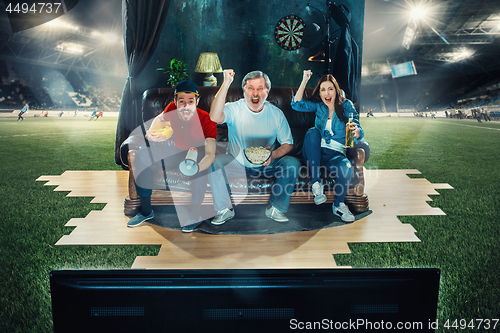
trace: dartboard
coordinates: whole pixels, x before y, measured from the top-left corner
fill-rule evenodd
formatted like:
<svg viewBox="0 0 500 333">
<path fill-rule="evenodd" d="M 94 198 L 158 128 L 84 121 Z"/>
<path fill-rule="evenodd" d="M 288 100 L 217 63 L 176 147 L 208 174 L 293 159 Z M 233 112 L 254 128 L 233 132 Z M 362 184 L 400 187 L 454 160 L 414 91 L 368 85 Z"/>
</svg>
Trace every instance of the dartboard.
<svg viewBox="0 0 500 333">
<path fill-rule="evenodd" d="M 294 15 L 287 15 L 278 21 L 275 28 L 275 37 L 276 41 L 283 49 L 288 50 L 294 50 L 300 48 L 301 46 L 303 36 L 305 27 L 305 23 L 301 18 Z"/>
</svg>

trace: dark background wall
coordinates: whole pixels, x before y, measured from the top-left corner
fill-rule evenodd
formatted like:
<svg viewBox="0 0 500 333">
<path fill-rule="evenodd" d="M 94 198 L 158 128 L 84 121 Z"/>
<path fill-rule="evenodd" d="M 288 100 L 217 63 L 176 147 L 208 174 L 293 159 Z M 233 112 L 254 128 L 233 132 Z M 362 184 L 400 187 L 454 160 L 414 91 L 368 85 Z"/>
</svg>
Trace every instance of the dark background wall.
<svg viewBox="0 0 500 333">
<path fill-rule="evenodd" d="M 307 17 L 306 6 L 308 4 L 326 13 L 326 1 L 315 0 L 303 1 L 277 0 L 245 0 L 241 1 L 227 0 L 194 0 L 188 1 L 172 0 L 158 47 L 146 69 L 139 79 L 139 88 L 144 89 L 166 86 L 166 76 L 156 71 L 156 68 L 167 66 L 172 58 L 183 60 L 188 66 L 189 79 L 202 86 L 204 74 L 194 73 L 195 68 L 200 52 L 214 52 L 218 53 L 223 69 L 235 69 L 236 75 L 233 85 L 240 85 L 243 77 L 247 72 L 258 69 L 263 71 L 269 75 L 273 86 L 299 86 L 303 69 L 312 69 L 316 76 L 308 85 L 314 86 L 324 70 L 324 62 L 311 62 L 306 59 L 324 49 L 322 43 L 309 49 L 303 48 L 293 51 L 284 50 L 275 42 L 274 31 L 277 22 L 286 15 L 293 14 L 303 18 Z M 344 4 L 351 10 L 351 32 L 359 48 L 358 72 L 361 73 L 361 59 L 363 38 L 364 0 L 335 1 L 336 5 Z M 341 32 L 338 25 L 332 20 L 331 30 L 334 38 Z M 222 74 L 216 74 L 220 85 L 222 81 Z M 337 43 L 333 43 L 332 48 L 332 57 Z"/>
</svg>

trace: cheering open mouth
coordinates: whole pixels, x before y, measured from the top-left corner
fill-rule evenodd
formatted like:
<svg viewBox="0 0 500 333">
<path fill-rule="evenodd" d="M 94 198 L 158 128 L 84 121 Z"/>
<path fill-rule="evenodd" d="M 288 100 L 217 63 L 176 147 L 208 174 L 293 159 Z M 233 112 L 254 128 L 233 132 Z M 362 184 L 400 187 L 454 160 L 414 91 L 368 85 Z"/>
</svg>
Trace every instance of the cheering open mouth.
<svg viewBox="0 0 500 333">
<path fill-rule="evenodd" d="M 193 117 L 194 113 L 189 109 L 180 109 L 179 108 L 178 113 L 182 120 L 188 121 Z"/>
<path fill-rule="evenodd" d="M 258 97 L 252 97 L 251 100 L 252 104 L 256 105 L 260 104 L 260 97 L 256 96 Z"/>
<path fill-rule="evenodd" d="M 265 100 L 258 96 L 254 96 L 247 100 L 247 104 L 250 109 L 255 112 L 260 111 L 262 108 Z"/>
</svg>

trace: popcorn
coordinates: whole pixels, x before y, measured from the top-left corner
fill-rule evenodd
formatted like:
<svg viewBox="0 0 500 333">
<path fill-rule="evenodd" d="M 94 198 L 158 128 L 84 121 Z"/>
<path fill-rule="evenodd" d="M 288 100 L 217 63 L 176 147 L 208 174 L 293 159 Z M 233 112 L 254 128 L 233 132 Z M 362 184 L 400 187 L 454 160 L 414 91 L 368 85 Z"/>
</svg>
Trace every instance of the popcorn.
<svg viewBox="0 0 500 333">
<path fill-rule="evenodd" d="M 271 154 L 271 151 L 263 147 L 252 147 L 248 148 L 245 148 L 245 155 L 250 162 L 254 164 L 262 164 L 267 161 Z"/>
</svg>

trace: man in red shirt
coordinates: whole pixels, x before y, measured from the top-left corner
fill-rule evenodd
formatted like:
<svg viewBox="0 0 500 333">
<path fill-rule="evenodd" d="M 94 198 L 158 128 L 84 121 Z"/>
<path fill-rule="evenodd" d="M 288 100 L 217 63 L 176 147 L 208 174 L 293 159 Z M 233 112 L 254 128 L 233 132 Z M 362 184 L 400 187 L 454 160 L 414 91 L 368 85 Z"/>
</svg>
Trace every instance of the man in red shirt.
<svg viewBox="0 0 500 333">
<path fill-rule="evenodd" d="M 180 163 L 185 159 L 187 151 L 194 147 L 199 151 L 198 158 L 198 172 L 192 179 L 192 205 L 187 221 L 178 213 L 183 232 L 192 232 L 202 221 L 200 214 L 201 203 L 203 202 L 207 184 L 206 171 L 212 164 L 215 158 L 217 130 L 216 123 L 210 120 L 209 113 L 196 107 L 199 102 L 199 95 L 196 84 L 190 81 L 182 81 L 175 86 L 174 101 L 169 104 L 162 113 L 155 117 L 149 129 L 146 133 L 146 138 L 150 143 L 149 147 L 139 149 L 132 165 L 135 178 L 136 189 L 141 201 L 140 212 L 127 223 L 128 227 L 136 227 L 153 218 L 154 214 L 151 205 L 151 196 L 153 185 L 153 174 L 152 170 L 155 164 L 163 162 L 166 168 L 178 168 Z M 173 144 L 168 140 L 170 135 L 158 129 L 170 126 L 167 132 L 173 132 Z"/>
</svg>

